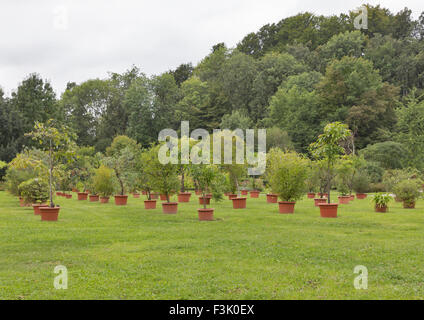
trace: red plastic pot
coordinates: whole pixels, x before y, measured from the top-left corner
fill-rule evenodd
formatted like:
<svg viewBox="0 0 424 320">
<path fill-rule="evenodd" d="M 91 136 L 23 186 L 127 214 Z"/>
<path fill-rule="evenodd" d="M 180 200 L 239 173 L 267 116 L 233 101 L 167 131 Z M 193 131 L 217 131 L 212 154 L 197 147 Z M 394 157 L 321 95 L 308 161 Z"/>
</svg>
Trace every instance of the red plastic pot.
<svg viewBox="0 0 424 320">
<path fill-rule="evenodd" d="M 149 210 L 154 209 L 156 209 L 156 202 L 158 201 L 154 200 L 145 200 L 144 203 L 145 209 Z"/>
<path fill-rule="evenodd" d="M 57 221 L 58 219 L 58 218 L 60 207 L 51 208 L 47 206 L 48 207 L 41 207 L 39 208 L 41 217 L 41 221 Z"/>
<path fill-rule="evenodd" d="M 140 194 L 138 193 L 133 193 L 133 197 L 136 198 L 140 198 Z"/>
<path fill-rule="evenodd" d="M 200 221 L 213 221 L 214 219 L 213 215 L 214 213 L 214 209 L 210 208 L 206 208 L 208 209 L 198 209 L 198 216 Z"/>
<path fill-rule="evenodd" d="M 315 193 L 311 193 L 311 192 L 307 194 L 308 199 L 314 199 L 316 195 Z"/>
<path fill-rule="evenodd" d="M 109 203 L 109 201 L 110 197 L 99 197 L 100 203 L 105 204 Z"/>
<path fill-rule="evenodd" d="M 327 199 L 323 198 L 315 198 L 314 201 L 315 206 L 317 206 L 318 208 L 319 204 L 325 204 L 327 201 Z"/>
<path fill-rule="evenodd" d="M 337 216 L 338 204 L 334 204 L 322 203 L 320 204 L 319 205 L 321 218 L 337 218 Z"/>
<path fill-rule="evenodd" d="M 176 202 L 164 202 L 162 203 L 163 213 L 168 214 L 176 214 L 178 209 L 178 203 Z"/>
<path fill-rule="evenodd" d="M 203 204 L 209 205 L 211 200 L 211 197 L 205 196 L 207 197 L 199 197 L 199 204 L 201 205 L 205 205 Z"/>
<path fill-rule="evenodd" d="M 350 200 L 351 197 L 349 196 L 340 196 L 338 198 L 339 200 L 339 204 L 349 204 Z"/>
<path fill-rule="evenodd" d="M 377 206 L 376 204 L 375 208 L 375 212 L 384 213 L 386 213 L 388 210 L 387 206 Z"/>
<path fill-rule="evenodd" d="M 165 194 L 160 194 L 160 200 L 163 201 L 167 201 L 167 198 Z"/>
<path fill-rule="evenodd" d="M 367 194 L 363 193 L 356 193 L 356 198 L 359 199 L 363 199 L 367 198 Z"/>
<path fill-rule="evenodd" d="M 231 200 L 235 198 L 237 198 L 238 195 L 236 194 L 228 194 L 229 201 L 230 200 Z"/>
<path fill-rule="evenodd" d="M 178 202 L 187 203 L 190 201 L 191 193 L 189 192 L 185 192 L 183 193 L 179 193 L 178 196 Z"/>
<path fill-rule="evenodd" d="M 151 193 L 151 199 L 155 200 L 159 198 L 158 197 L 159 195 L 155 193 Z"/>
<path fill-rule="evenodd" d="M 72 192 L 79 192 L 79 190 L 75 188 L 74 189 L 73 187 Z"/>
<path fill-rule="evenodd" d="M 403 204 L 403 208 L 408 209 L 415 209 L 416 203 L 414 202 L 405 202 L 404 200 Z"/>
<path fill-rule="evenodd" d="M 350 197 L 350 201 L 353 201 L 355 198 L 355 196 L 353 195 L 348 196 Z"/>
<path fill-rule="evenodd" d="M 126 195 L 115 195 L 114 197 L 115 201 L 115 205 L 121 206 L 126 205 L 127 205 L 128 196 Z"/>
<path fill-rule="evenodd" d="M 267 203 L 277 203 L 278 201 L 278 195 L 276 194 L 267 194 Z"/>
<path fill-rule="evenodd" d="M 142 191 L 142 195 L 147 195 L 147 191 Z"/>
<path fill-rule="evenodd" d="M 202 191 L 200 190 L 195 190 L 195 194 L 197 195 L 201 195 L 202 193 Z"/>
<path fill-rule="evenodd" d="M 40 208 L 43 207 L 48 207 L 48 205 L 46 204 L 32 204 L 33 209 L 34 211 L 34 215 L 40 215 Z"/>
<path fill-rule="evenodd" d="M 241 190 L 241 195 L 248 195 L 248 190 Z"/>
<path fill-rule="evenodd" d="M 99 200 L 99 196 L 97 195 L 90 195 L 89 197 L 89 201 L 92 202 L 98 202 Z"/>
<path fill-rule="evenodd" d="M 280 201 L 279 204 L 279 213 L 282 214 L 293 214 L 296 202 Z"/>
<path fill-rule="evenodd" d="M 77 194 L 78 196 L 78 200 L 82 201 L 83 200 L 87 200 L 88 197 L 88 193 L 86 192 L 78 192 Z"/>
<path fill-rule="evenodd" d="M 260 192 L 261 191 L 254 190 L 252 191 L 250 191 L 250 197 L 253 198 L 259 198 Z"/>
<path fill-rule="evenodd" d="M 241 197 L 239 198 L 234 198 L 232 199 L 233 203 L 233 209 L 245 209 L 246 207 L 246 199 L 245 197 Z"/>
<path fill-rule="evenodd" d="M 64 196 L 68 199 L 72 199 L 72 194 L 67 194 Z"/>
</svg>

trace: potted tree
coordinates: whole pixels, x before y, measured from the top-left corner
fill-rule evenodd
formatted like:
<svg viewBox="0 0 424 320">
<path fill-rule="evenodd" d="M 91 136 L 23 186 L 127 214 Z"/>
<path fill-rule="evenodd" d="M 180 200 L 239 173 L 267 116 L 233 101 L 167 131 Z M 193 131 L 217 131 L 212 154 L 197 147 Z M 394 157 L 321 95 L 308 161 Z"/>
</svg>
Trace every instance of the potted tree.
<svg viewBox="0 0 424 320">
<path fill-rule="evenodd" d="M 136 174 L 135 169 L 136 160 L 139 155 L 140 150 L 136 141 L 125 136 L 117 136 L 113 141 L 110 147 L 107 148 L 106 153 L 106 157 L 103 159 L 103 163 L 110 168 L 114 170 L 115 175 L 119 184 L 119 194 L 115 195 L 115 204 L 120 206 L 127 204 L 128 195 L 126 195 L 126 191 L 130 186 Z"/>
<path fill-rule="evenodd" d="M 161 163 L 158 156 L 161 145 L 157 145 L 159 146 L 152 147 L 151 151 L 154 156 L 153 157 L 148 167 L 146 168 L 153 179 L 155 187 L 154 188 L 159 191 L 163 195 L 165 195 L 166 201 L 162 203 L 163 213 L 170 214 L 176 214 L 178 209 L 178 202 L 171 202 L 170 198 L 174 191 L 178 189 L 180 182 L 178 176 L 178 166 L 169 162 L 166 164 Z"/>
<path fill-rule="evenodd" d="M 376 193 L 372 199 L 373 203 L 374 203 L 375 211 L 376 212 L 386 213 L 388 210 L 388 203 L 392 200 L 392 196 L 391 196 L 388 194 L 380 193 Z"/>
<path fill-rule="evenodd" d="M 229 178 L 231 186 L 232 191 L 233 193 L 235 189 L 237 193 L 236 197 L 232 194 L 229 195 L 229 198 L 232 200 L 233 204 L 233 209 L 245 209 L 246 207 L 246 197 L 242 197 L 241 195 L 240 184 L 241 179 L 244 177 L 246 172 L 245 165 L 239 164 L 232 164 L 230 165 L 225 165 L 226 170 L 229 174 Z"/>
<path fill-rule="evenodd" d="M 295 202 L 303 197 L 306 187 L 305 182 L 308 171 L 308 161 L 294 152 L 284 152 L 277 148 L 274 149 L 271 149 L 268 155 L 270 162 L 270 177 L 269 182 L 272 188 L 278 195 L 281 200 L 279 203 L 279 212 L 283 214 L 290 214 L 294 213 Z"/>
<path fill-rule="evenodd" d="M 71 136 L 68 130 L 65 126 L 55 126 L 54 120 L 50 119 L 44 124 L 39 122 L 35 122 L 34 131 L 26 134 L 26 136 L 29 136 L 34 140 L 38 142 L 40 147 L 46 152 L 48 160 L 49 176 L 49 206 L 40 208 L 41 220 L 44 221 L 57 221 L 60 208 L 53 203 L 53 185 L 54 187 L 53 177 L 54 171 L 59 162 L 65 158 L 70 162 L 74 153 L 73 149 L 74 145 L 71 139 Z"/>
<path fill-rule="evenodd" d="M 418 179 L 410 179 L 408 180 L 404 180 L 400 182 L 395 186 L 394 191 L 396 195 L 403 203 L 403 207 L 406 209 L 414 209 L 416 204 L 417 199 L 420 197 L 420 189 L 422 185 L 422 181 Z"/>
<path fill-rule="evenodd" d="M 114 192 L 114 187 L 113 170 L 103 165 L 96 169 L 94 174 L 92 186 L 93 188 L 99 196 L 100 203 L 104 204 L 109 202 L 110 197 Z"/>
<path fill-rule="evenodd" d="M 308 170 L 308 174 L 306 180 L 306 187 L 308 192 L 307 194 L 307 198 L 310 199 L 315 199 L 319 183 L 319 169 L 317 164 L 313 161 L 309 161 Z"/>
<path fill-rule="evenodd" d="M 144 150 L 139 157 L 136 166 L 138 174 L 137 175 L 137 183 L 139 187 L 145 191 L 145 195 L 147 196 L 147 200 L 144 201 L 144 205 L 146 210 L 156 209 L 156 203 L 157 195 L 152 193 L 155 187 L 156 175 L 156 167 L 155 162 L 158 156 L 157 153 L 157 149 L 153 148 L 149 148 L 151 149 Z"/>
<path fill-rule="evenodd" d="M 191 169 L 191 173 L 193 177 L 197 182 L 199 187 L 203 194 L 203 199 L 206 199 L 206 190 L 210 190 L 212 192 L 212 196 L 214 200 L 218 201 L 222 200 L 223 196 L 223 190 L 225 183 L 225 177 L 220 171 L 217 166 L 213 165 L 206 165 L 200 164 L 198 165 L 193 165 Z M 205 201 L 202 202 L 203 208 L 198 210 L 199 221 L 213 221 L 214 208 L 207 208 L 208 203 Z"/>
<path fill-rule="evenodd" d="M 356 198 L 359 199 L 363 199 L 367 198 L 367 196 L 366 192 L 368 192 L 369 188 L 370 181 L 368 176 L 366 172 L 362 170 L 358 172 L 353 181 L 353 189 L 356 193 Z"/>
<path fill-rule="evenodd" d="M 19 191 L 23 198 L 26 203 L 31 203 L 34 211 L 34 215 L 40 215 L 40 207 L 48 207 L 46 202 L 49 198 L 49 187 L 48 183 L 44 180 L 39 178 L 33 178 L 21 183 L 19 186 Z"/>
<path fill-rule="evenodd" d="M 325 165 L 323 166 L 325 174 L 325 179 L 328 196 L 328 200 L 326 204 L 324 203 L 319 204 L 321 217 L 328 218 L 333 218 L 337 217 L 338 203 L 331 203 L 330 193 L 333 180 L 335 176 L 334 170 L 335 162 L 339 159 L 340 155 L 345 153 L 345 149 L 341 145 L 341 143 L 351 136 L 351 132 L 346 125 L 339 122 L 335 122 L 326 125 L 323 134 L 319 135 L 317 141 L 311 144 L 310 148 L 311 152 L 316 159 L 321 159 Z"/>
<path fill-rule="evenodd" d="M 263 184 L 262 180 L 254 177 L 253 177 L 249 179 L 250 185 L 250 197 L 253 198 L 259 198 L 260 193 L 263 189 Z"/>
</svg>

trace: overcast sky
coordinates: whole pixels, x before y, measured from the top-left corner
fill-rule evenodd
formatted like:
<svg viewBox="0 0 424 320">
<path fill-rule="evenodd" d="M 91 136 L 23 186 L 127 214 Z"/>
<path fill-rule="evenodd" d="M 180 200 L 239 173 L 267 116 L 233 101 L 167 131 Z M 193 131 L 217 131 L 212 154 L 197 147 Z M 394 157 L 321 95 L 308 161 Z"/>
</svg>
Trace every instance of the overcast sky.
<svg viewBox="0 0 424 320">
<path fill-rule="evenodd" d="M 191 62 L 195 64 L 210 52 L 211 46 L 219 42 L 225 42 L 229 47 L 233 47 L 248 33 L 257 31 L 264 24 L 277 22 L 283 18 L 305 11 L 326 15 L 337 14 L 357 8 L 366 1 L 344 0 L 315 0 L 295 1 L 273 0 L 216 0 L 212 1 L 192 0 L 45 0 L 0 0 L 0 85 L 8 96 L 29 73 L 37 72 L 45 79 L 49 80 L 58 94 L 62 93 L 68 81 L 81 82 L 91 78 L 105 78 L 108 71 L 123 72 L 134 64 L 141 68 L 146 74 L 157 74 L 174 68 L 182 63 Z M 424 9 L 423 0 L 386 0 L 376 1 L 368 0 L 370 4 L 380 4 L 395 13 L 406 6 L 412 10 L 416 19 Z"/>
</svg>

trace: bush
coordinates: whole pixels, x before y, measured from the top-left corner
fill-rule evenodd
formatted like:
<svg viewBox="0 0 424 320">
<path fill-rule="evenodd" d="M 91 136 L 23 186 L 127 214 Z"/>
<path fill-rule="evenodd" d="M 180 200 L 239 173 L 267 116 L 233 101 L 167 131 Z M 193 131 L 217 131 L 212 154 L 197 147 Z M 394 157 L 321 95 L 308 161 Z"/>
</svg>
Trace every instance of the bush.
<svg viewBox="0 0 424 320">
<path fill-rule="evenodd" d="M 21 194 L 19 190 L 19 185 L 23 182 L 28 180 L 34 177 L 34 173 L 28 170 L 21 170 L 10 167 L 7 171 L 5 178 L 5 184 L 6 190 L 10 192 L 12 195 L 21 197 Z"/>
<path fill-rule="evenodd" d="M 369 192 L 370 186 L 370 180 L 367 174 L 363 171 L 360 171 L 356 176 L 353 181 L 353 190 L 358 193 L 365 193 Z"/>
<path fill-rule="evenodd" d="M 403 201 L 407 204 L 412 204 L 416 202 L 420 195 L 420 191 L 419 191 L 422 185 L 422 181 L 418 179 L 412 179 L 408 180 L 404 180 L 400 182 L 395 186 L 394 191 L 397 197 Z"/>
<path fill-rule="evenodd" d="M 303 197 L 306 188 L 305 180 L 308 172 L 308 161 L 294 152 L 289 152 L 285 153 L 278 149 L 272 149 L 269 155 L 270 162 L 269 167 L 269 180 L 272 190 L 279 196 L 282 201 L 295 201 Z"/>
<path fill-rule="evenodd" d="M 107 197 L 111 196 L 114 192 L 114 187 L 113 170 L 106 167 L 102 165 L 96 171 L 95 169 L 95 174 L 93 178 L 93 182 L 92 185 L 94 189 L 95 190 L 89 190 L 93 193 L 97 193 L 101 196 L 103 197 Z"/>
<path fill-rule="evenodd" d="M 46 202 L 49 198 L 49 186 L 48 182 L 42 179 L 38 178 L 34 178 L 21 183 L 18 188 L 21 195 L 26 203 L 42 203 Z"/>
</svg>

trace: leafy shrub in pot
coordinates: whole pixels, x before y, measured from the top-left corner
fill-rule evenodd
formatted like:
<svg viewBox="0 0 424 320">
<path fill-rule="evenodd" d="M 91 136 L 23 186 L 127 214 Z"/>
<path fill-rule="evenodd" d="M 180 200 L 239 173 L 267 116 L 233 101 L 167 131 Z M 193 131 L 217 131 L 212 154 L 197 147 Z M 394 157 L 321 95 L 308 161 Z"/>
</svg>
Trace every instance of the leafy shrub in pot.
<svg viewBox="0 0 424 320">
<path fill-rule="evenodd" d="M 422 185 L 422 181 L 418 179 L 410 179 L 408 180 L 404 180 L 400 182 L 394 187 L 394 191 L 396 195 L 396 197 L 403 201 L 404 205 L 404 208 L 415 208 L 415 204 L 421 194 L 420 191 L 419 191 Z"/>
<path fill-rule="evenodd" d="M 388 208 L 387 206 L 389 202 L 393 199 L 389 194 L 381 193 L 376 193 L 372 199 L 372 200 L 375 206 L 375 211 L 378 212 L 387 212 Z"/>
</svg>

